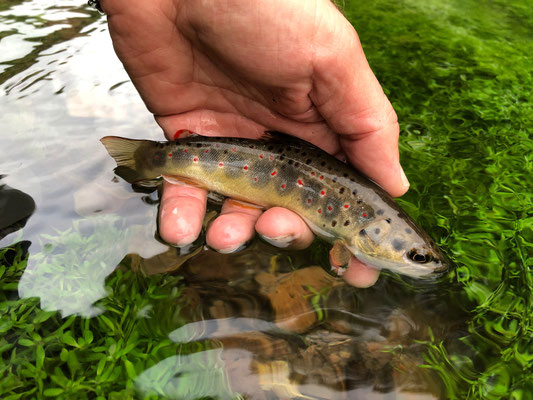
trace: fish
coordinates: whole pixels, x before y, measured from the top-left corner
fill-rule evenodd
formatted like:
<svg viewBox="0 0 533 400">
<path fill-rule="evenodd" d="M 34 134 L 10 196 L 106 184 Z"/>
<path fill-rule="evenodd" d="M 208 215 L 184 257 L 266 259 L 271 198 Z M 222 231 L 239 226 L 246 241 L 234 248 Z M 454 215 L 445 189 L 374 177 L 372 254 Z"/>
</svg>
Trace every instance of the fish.
<svg viewBox="0 0 533 400">
<path fill-rule="evenodd" d="M 429 236 L 407 214 L 386 191 L 352 167 L 308 142 L 285 134 L 267 132 L 259 139 L 194 136 L 163 142 L 107 136 L 100 140 L 116 163 L 115 173 L 130 183 L 145 186 L 153 186 L 163 177 L 178 177 L 216 193 L 267 208 L 277 206 L 286 208 L 298 214 L 316 235 L 333 244 L 332 254 L 341 273 L 352 255 L 368 266 L 379 269 L 386 269 L 414 278 L 435 278 L 447 271 L 449 264 L 443 253 Z"/>
</svg>

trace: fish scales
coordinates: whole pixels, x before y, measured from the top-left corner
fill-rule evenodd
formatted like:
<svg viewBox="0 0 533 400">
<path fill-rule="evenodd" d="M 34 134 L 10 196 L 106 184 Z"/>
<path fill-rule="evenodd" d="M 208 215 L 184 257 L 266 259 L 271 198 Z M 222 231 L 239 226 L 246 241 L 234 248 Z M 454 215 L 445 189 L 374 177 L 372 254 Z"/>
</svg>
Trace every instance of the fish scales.
<svg viewBox="0 0 533 400">
<path fill-rule="evenodd" d="M 293 138 L 288 139 L 284 136 L 276 136 L 261 140 L 195 136 L 171 142 L 141 141 L 107 136 L 102 141 L 119 166 L 116 172 L 131 183 L 141 180 L 149 180 L 163 176 L 177 176 L 192 181 L 209 190 L 234 198 L 260 205 L 266 208 L 277 206 L 288 208 L 301 216 L 316 234 L 331 242 L 340 241 L 350 252 L 361 260 L 373 266 L 398 270 L 389 259 L 394 255 L 397 264 L 399 252 L 403 258 L 413 259 L 410 251 L 441 262 L 442 255 L 430 239 L 407 215 L 385 191 L 349 166 L 309 143 Z M 429 270 L 428 262 L 422 263 L 415 261 L 413 265 L 403 265 L 402 273 L 413 276 L 420 276 L 421 269 Z M 442 270 L 442 265 L 433 265 L 434 269 Z"/>
</svg>

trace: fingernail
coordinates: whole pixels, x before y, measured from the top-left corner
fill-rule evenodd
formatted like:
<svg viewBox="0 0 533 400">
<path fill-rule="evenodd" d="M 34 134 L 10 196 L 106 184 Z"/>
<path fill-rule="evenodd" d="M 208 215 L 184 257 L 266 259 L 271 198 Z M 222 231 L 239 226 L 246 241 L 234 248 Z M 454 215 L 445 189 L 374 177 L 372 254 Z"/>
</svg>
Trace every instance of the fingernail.
<svg viewBox="0 0 533 400">
<path fill-rule="evenodd" d="M 186 137 L 190 135 L 195 135 L 195 133 L 186 129 L 178 129 L 174 134 L 174 139 L 178 139 L 181 137 Z"/>
<path fill-rule="evenodd" d="M 270 237 L 263 235 L 261 235 L 262 239 L 263 239 L 270 244 L 280 248 L 284 248 L 288 247 L 293 243 L 296 238 L 292 235 L 286 235 L 275 237 Z"/>
<path fill-rule="evenodd" d="M 401 170 L 401 178 L 404 188 L 408 188 L 410 185 L 410 184 L 402 168 Z"/>
<path fill-rule="evenodd" d="M 331 269 L 337 276 L 341 276 L 345 273 L 347 268 L 341 266 L 337 266 L 331 265 Z"/>
<path fill-rule="evenodd" d="M 222 249 L 217 249 L 216 251 L 222 254 L 229 254 L 237 252 L 245 248 L 246 247 L 246 243 L 241 243 L 234 246 Z"/>
</svg>

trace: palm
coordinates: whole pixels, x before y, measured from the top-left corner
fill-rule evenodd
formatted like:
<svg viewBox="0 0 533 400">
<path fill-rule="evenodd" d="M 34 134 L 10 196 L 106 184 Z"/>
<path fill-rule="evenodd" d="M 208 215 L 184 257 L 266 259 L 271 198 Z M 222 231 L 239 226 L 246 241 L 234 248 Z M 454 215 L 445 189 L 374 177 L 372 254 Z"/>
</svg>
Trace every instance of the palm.
<svg viewBox="0 0 533 400">
<path fill-rule="evenodd" d="M 343 152 L 352 163 L 394 195 L 402 195 L 409 186 L 402 181 L 397 147 L 398 129 L 395 113 L 367 63 L 355 31 L 329 0 L 271 0 L 267 1 L 221 0 L 100 0 L 106 12 L 115 49 L 137 89 L 169 139 L 181 128 L 207 135 L 260 136 L 266 129 L 283 131 L 305 139 L 334 154 Z M 212 247 L 226 251 L 236 248 L 254 235 L 254 228 L 265 237 L 290 239 L 293 246 L 304 247 L 312 241 L 312 234 L 301 218 L 287 210 L 271 209 L 264 212 L 247 210 L 226 202 L 221 214 L 210 226 L 206 239 Z M 179 245 L 192 242 L 200 232 L 206 198 L 204 190 L 166 184 L 161 202 L 160 233 L 168 241 Z M 377 278 L 376 272 L 368 272 L 353 259 L 344 278 L 353 284 L 368 285 Z"/>
<path fill-rule="evenodd" d="M 339 151 L 338 141 L 312 102 L 323 103 L 313 81 L 314 65 L 320 64 L 316 51 L 324 51 L 331 41 L 331 33 L 317 26 L 316 10 L 310 10 L 302 24 L 288 24 L 281 21 L 293 21 L 302 11 L 287 7 L 281 14 L 258 10 L 251 17 L 242 10 L 245 15 L 238 24 L 220 23 L 226 19 L 239 19 L 239 12 L 212 9 L 212 18 L 216 19 L 211 26 L 193 29 L 196 10 L 193 6 L 184 10 L 158 8 L 161 14 L 144 21 L 144 28 L 140 31 L 135 24 L 119 15 L 109 19 L 117 51 L 150 110 L 154 113 L 168 136 L 177 128 L 191 127 L 191 120 L 195 120 L 193 130 L 205 134 L 258 135 L 266 129 L 282 130 L 307 139 L 331 152 Z M 307 44 L 310 37 L 324 37 L 323 43 L 311 50 Z M 337 18 L 341 15 L 330 5 L 327 10 L 331 18 Z M 346 24 L 344 35 L 353 35 L 352 28 Z M 134 51 L 128 46 L 133 42 L 137 44 Z M 136 6 L 147 8 L 146 1 Z M 284 45 L 280 47 L 280 38 L 285 39 Z M 333 49 L 329 49 L 329 56 L 334 56 Z"/>
</svg>

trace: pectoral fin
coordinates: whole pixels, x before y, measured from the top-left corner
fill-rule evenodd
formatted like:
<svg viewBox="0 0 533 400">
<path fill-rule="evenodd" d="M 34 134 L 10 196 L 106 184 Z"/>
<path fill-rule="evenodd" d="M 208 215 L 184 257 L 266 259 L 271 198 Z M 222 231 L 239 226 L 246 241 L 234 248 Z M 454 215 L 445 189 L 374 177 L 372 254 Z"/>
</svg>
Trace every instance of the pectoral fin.
<svg viewBox="0 0 533 400">
<path fill-rule="evenodd" d="M 335 241 L 331 250 L 330 251 L 330 261 L 333 267 L 337 268 L 341 267 L 345 268 L 348 264 L 352 256 L 352 254 L 345 245 L 344 241 L 340 240 Z"/>
</svg>

